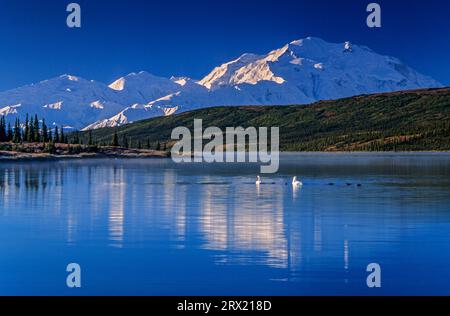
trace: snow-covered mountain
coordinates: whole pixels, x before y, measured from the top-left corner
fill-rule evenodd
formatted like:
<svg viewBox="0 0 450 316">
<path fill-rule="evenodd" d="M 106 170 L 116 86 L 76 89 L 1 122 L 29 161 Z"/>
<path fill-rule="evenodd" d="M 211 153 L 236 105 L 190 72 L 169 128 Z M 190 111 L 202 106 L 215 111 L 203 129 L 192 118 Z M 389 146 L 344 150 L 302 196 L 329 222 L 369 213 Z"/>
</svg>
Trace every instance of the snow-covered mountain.
<svg viewBox="0 0 450 316">
<path fill-rule="evenodd" d="M 171 93 L 179 89 L 180 85 L 169 79 L 155 76 L 146 72 L 142 71 L 139 73 L 132 73 L 115 81 L 109 85 L 109 88 L 115 90 L 122 99 L 130 105 L 134 103 L 145 103 L 150 100 L 154 100 Z"/>
<path fill-rule="evenodd" d="M 326 42 L 318 38 L 310 37 L 294 41 L 265 55 L 245 54 L 234 60 L 219 66 L 202 79 L 198 81 L 185 77 L 160 78 L 145 72 L 133 73 L 117 80 L 109 85 L 72 76 L 66 75 L 39 83 L 0 93 L 0 114 L 11 120 L 17 117 L 23 119 L 26 113 L 35 114 L 46 118 L 47 122 L 77 129 L 88 129 L 126 124 L 137 120 L 205 107 L 227 105 L 271 105 L 306 104 L 321 100 L 335 99 L 363 94 L 433 87 L 443 87 L 440 83 L 429 77 L 422 75 L 395 58 L 377 54 L 365 46 L 353 45 L 348 42 L 338 44 Z"/>
<path fill-rule="evenodd" d="M 53 123 L 68 128 L 80 128 L 93 121 L 102 118 L 106 115 L 112 116 L 123 109 L 123 105 L 115 95 L 115 92 L 102 83 L 90 81 L 77 77 L 69 75 L 65 75 L 38 83 L 0 93 L 0 112 L 4 113 L 8 121 L 12 121 L 19 117 L 22 121 L 27 112 L 31 115 L 37 114 L 40 118 L 44 117 L 49 125 Z"/>
<path fill-rule="evenodd" d="M 108 86 L 100 82 L 90 81 L 71 75 L 63 75 L 59 77 L 0 93 L 0 115 L 4 115 L 11 123 L 18 117 L 23 121 L 27 113 L 31 115 L 37 114 L 39 118 L 45 118 L 48 125 L 54 125 L 63 126 L 67 129 L 81 129 L 95 122 L 118 116 L 119 113 L 129 108 L 137 108 L 136 104 L 148 102 L 164 96 L 177 89 L 180 85 L 166 78 L 157 77 L 144 72 L 130 74 L 120 79 Z M 156 111 L 157 107 L 152 111 L 144 111 L 148 114 L 152 112 L 154 116 L 163 112 Z M 130 122 L 122 119 L 117 122 Z"/>
</svg>

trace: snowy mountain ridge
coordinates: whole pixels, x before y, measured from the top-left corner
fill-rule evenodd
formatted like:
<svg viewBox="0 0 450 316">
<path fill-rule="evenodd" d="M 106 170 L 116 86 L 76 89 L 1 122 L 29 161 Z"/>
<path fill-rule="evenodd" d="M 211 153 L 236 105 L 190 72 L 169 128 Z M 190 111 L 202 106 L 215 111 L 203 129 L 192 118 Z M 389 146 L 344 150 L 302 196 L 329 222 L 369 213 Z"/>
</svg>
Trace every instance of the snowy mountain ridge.
<svg viewBox="0 0 450 316">
<path fill-rule="evenodd" d="M 264 55 L 244 54 L 238 58 L 214 68 L 208 75 L 198 81 L 187 77 L 162 78 L 145 72 L 133 73 L 118 79 L 108 85 L 71 75 L 64 75 L 59 77 L 0 93 L 0 115 L 5 116 L 9 122 L 19 117 L 22 121 L 26 114 L 35 114 L 46 119 L 47 123 L 75 129 L 89 129 L 118 126 L 151 117 L 169 115 L 179 112 L 211 106 L 270 105 L 306 104 L 321 100 L 328 100 L 365 94 L 435 87 L 443 87 L 440 83 L 415 71 L 396 58 L 377 54 L 365 46 L 353 45 L 349 42 L 337 44 L 326 42 L 320 38 L 310 37 L 294 41 Z"/>
</svg>

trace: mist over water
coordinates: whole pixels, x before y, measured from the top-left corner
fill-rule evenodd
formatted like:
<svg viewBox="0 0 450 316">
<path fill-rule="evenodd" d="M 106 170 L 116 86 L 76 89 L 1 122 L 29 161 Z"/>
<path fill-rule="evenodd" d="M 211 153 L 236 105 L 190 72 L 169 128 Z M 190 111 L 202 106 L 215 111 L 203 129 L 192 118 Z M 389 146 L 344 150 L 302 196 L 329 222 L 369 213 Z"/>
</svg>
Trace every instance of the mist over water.
<svg viewBox="0 0 450 316">
<path fill-rule="evenodd" d="M 252 164 L 175 164 L 169 159 L 135 160 L 82 160 L 51 162 L 0 163 L 0 295 L 226 295 L 403 294 L 450 294 L 450 154 L 282 154 L 279 174 L 265 175 L 261 186 L 254 185 L 260 166 Z M 82 289 L 66 288 L 66 265 L 73 262 L 79 263 L 82 269 Z M 372 262 L 379 263 L 382 269 L 382 289 L 370 289 L 366 287 L 367 265 Z M 293 176 L 298 176 L 305 185 L 295 191 L 291 184 Z"/>
</svg>

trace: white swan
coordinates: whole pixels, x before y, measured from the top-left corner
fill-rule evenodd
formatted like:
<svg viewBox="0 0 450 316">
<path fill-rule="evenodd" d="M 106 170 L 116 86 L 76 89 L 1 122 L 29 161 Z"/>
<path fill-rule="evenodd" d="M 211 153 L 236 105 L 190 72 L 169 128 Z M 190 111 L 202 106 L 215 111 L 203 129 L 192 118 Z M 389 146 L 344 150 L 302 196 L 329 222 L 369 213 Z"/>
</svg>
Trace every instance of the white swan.
<svg viewBox="0 0 450 316">
<path fill-rule="evenodd" d="M 262 182 L 260 176 L 257 176 L 256 185 L 258 185 L 259 186 Z"/>
<path fill-rule="evenodd" d="M 296 187 L 303 186 L 303 183 L 297 180 L 297 177 L 294 177 L 292 183 L 293 186 Z"/>
</svg>

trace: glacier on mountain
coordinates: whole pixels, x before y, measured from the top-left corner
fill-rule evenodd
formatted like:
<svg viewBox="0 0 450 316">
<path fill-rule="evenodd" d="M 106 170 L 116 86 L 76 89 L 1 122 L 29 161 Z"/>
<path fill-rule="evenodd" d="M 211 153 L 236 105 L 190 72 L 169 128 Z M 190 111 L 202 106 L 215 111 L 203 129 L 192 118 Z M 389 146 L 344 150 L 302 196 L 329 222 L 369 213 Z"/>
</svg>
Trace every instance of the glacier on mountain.
<svg viewBox="0 0 450 316">
<path fill-rule="evenodd" d="M 339 43 L 329 43 L 319 38 L 310 37 L 293 41 L 264 55 L 246 54 L 215 68 L 201 80 L 194 80 L 188 77 L 163 78 L 145 72 L 133 73 L 118 79 L 109 85 L 71 75 L 65 75 L 38 83 L 0 93 L 0 115 L 5 116 L 9 122 L 19 117 L 22 121 L 27 113 L 45 118 L 47 122 L 62 126 L 71 126 L 77 129 L 89 129 L 118 126 L 139 120 L 159 116 L 165 116 L 184 111 L 214 106 L 266 105 L 306 104 L 321 100 L 328 100 L 365 94 L 424 88 L 443 87 L 440 83 L 429 77 L 422 75 L 396 58 L 377 54 L 367 47 L 353 44 L 349 42 Z"/>
</svg>

